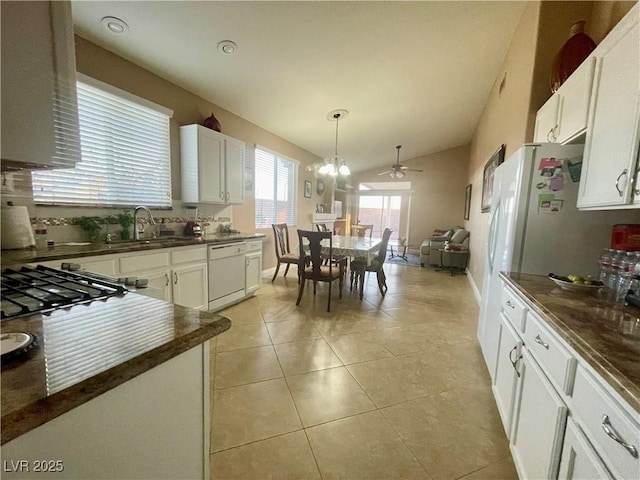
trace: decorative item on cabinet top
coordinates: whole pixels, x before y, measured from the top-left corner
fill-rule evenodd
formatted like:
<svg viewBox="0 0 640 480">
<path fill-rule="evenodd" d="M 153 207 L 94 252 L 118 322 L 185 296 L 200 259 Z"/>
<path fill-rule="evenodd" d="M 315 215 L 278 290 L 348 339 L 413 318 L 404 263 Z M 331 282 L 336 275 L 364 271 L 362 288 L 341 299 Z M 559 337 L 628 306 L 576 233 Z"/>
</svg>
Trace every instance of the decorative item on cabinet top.
<svg viewBox="0 0 640 480">
<path fill-rule="evenodd" d="M 550 88 L 554 94 L 558 89 L 580 65 L 596 47 L 595 43 L 584 31 L 585 20 L 581 20 L 573 24 L 570 31 L 570 37 L 561 48 L 556 55 L 552 64 L 550 79 Z"/>
<path fill-rule="evenodd" d="M 221 126 L 219 122 L 215 116 L 213 112 L 212 112 L 211 116 L 206 118 L 203 123 L 204 128 L 205 127 L 221 133 Z"/>
</svg>

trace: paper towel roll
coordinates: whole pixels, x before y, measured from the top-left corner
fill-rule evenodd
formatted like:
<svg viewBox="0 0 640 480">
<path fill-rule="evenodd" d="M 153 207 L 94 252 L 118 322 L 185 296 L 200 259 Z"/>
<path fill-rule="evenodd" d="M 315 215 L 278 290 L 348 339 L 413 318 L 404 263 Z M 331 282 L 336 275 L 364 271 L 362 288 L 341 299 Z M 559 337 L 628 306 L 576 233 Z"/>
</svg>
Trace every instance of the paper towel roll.
<svg viewBox="0 0 640 480">
<path fill-rule="evenodd" d="M 1 209 L 1 249 L 17 249 L 24 248 L 35 245 L 35 240 L 29 217 L 28 211 L 26 206 L 3 206 Z"/>
</svg>

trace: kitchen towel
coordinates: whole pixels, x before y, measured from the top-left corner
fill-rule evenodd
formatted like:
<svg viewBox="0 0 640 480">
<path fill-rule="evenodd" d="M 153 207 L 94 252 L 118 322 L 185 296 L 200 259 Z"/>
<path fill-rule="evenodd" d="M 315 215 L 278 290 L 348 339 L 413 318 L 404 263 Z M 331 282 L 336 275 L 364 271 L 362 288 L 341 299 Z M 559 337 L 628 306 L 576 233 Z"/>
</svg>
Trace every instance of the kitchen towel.
<svg viewBox="0 0 640 480">
<path fill-rule="evenodd" d="M 35 240 L 27 208 L 26 206 L 3 206 L 1 210 L 1 249 L 17 249 L 24 248 L 35 245 Z"/>
</svg>

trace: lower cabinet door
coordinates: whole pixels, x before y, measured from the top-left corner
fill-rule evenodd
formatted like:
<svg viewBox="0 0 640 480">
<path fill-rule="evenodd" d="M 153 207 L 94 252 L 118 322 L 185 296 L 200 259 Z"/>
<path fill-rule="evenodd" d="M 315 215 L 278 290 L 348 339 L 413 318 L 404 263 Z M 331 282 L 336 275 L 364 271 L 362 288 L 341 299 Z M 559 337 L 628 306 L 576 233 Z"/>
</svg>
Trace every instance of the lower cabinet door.
<svg viewBox="0 0 640 480">
<path fill-rule="evenodd" d="M 247 295 L 260 289 L 262 268 L 262 255 L 261 251 L 256 253 L 251 253 L 246 255 L 245 260 L 246 267 L 245 284 L 245 292 Z"/>
<path fill-rule="evenodd" d="M 174 268 L 172 272 L 172 283 L 173 303 L 184 306 L 202 310 L 208 310 L 207 265 L 207 263 L 188 265 Z"/>
<path fill-rule="evenodd" d="M 508 438 L 510 437 L 511 429 L 511 421 L 517 382 L 520 374 L 518 370 L 520 362 L 520 357 L 522 345 L 522 341 L 511 326 L 506 318 L 501 314 L 500 325 L 500 331 L 496 369 L 493 385 L 493 391 L 501 418 Z"/>
<path fill-rule="evenodd" d="M 559 473 L 558 480 L 571 480 L 612 479 L 612 477 L 579 428 L 570 417 L 568 418 L 565 434 Z"/>
<path fill-rule="evenodd" d="M 510 444 L 512 454 L 520 479 L 552 479 L 557 477 L 560 456 L 567 416 L 567 407 L 530 354 L 525 346 L 522 350 L 519 390 L 517 405 L 514 415 L 514 426 Z"/>
<path fill-rule="evenodd" d="M 139 293 L 169 302 L 173 301 L 172 300 L 171 271 L 169 270 L 164 271 L 149 273 L 142 273 L 138 275 L 141 278 L 146 278 L 148 281 L 149 288 Z"/>
</svg>

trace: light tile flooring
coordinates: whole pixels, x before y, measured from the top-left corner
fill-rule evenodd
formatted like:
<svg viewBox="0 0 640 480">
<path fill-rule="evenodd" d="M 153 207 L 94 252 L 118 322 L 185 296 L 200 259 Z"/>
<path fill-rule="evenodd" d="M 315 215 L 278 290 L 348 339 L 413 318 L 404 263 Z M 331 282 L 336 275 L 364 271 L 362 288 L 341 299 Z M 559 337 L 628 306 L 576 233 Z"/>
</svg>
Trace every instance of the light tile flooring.
<svg viewBox="0 0 640 480">
<path fill-rule="evenodd" d="M 215 479 L 396 479 L 517 479 L 491 390 L 489 378 L 475 335 L 478 309 L 466 276 L 387 263 L 388 294 L 381 297 L 373 274 L 366 280 L 364 301 L 346 287 L 341 301 L 334 289 L 331 314 L 326 312 L 327 286 L 320 283 L 315 299 L 312 288 L 306 288 L 300 307 L 296 307 L 297 286 L 294 268 L 285 280 L 281 273 L 273 284 L 268 277 L 256 297 L 220 312 L 232 320 L 232 328 L 215 339 L 211 354 L 213 389 L 211 476 Z"/>
</svg>

